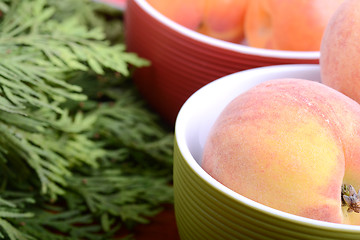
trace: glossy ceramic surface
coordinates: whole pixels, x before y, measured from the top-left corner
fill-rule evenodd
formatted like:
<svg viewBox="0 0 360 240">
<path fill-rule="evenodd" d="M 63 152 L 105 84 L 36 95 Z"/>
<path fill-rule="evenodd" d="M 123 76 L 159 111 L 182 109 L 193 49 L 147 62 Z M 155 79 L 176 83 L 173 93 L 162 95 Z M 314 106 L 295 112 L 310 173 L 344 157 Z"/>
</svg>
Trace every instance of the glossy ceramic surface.
<svg viewBox="0 0 360 240">
<path fill-rule="evenodd" d="M 206 173 L 200 166 L 202 151 L 207 135 L 212 125 L 224 107 L 233 99 L 241 93 L 261 82 L 272 79 L 287 77 L 303 78 L 320 82 L 320 70 L 318 65 L 283 65 L 258 68 L 244 71 L 227 76 L 206 85 L 191 96 L 185 103 L 178 114 L 175 127 L 174 176 L 175 206 L 176 219 L 180 235 L 182 240 L 215 239 L 318 239 L 360 239 L 360 226 L 355 226 L 323 222 L 293 215 L 270 208 L 239 195 L 221 184 Z"/>
<path fill-rule="evenodd" d="M 210 82 L 223 76 L 246 69 L 271 65 L 291 63 L 318 63 L 319 52 L 306 52 L 269 50 L 249 47 L 212 38 L 188 29 L 170 20 L 155 10 L 144 0 L 128 0 L 125 15 L 125 27 L 126 45 L 129 51 L 137 53 L 152 62 L 151 67 L 138 69 L 135 73 L 134 80 L 140 91 L 154 109 L 167 120 L 171 123 L 175 121 L 178 111 L 189 96 L 201 87 Z"/>
</svg>

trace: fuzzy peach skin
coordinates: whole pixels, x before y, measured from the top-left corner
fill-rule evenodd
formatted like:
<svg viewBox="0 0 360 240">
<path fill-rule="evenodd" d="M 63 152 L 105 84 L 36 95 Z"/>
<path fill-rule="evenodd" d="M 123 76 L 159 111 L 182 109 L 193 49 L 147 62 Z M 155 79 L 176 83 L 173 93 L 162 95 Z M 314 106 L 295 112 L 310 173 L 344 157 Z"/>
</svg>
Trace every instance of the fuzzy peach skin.
<svg viewBox="0 0 360 240">
<path fill-rule="evenodd" d="M 239 43 L 243 40 L 244 36 L 244 23 L 246 7 L 249 0 L 206 0 L 203 20 L 201 25 L 197 32 L 199 32 L 212 37 L 230 42 Z"/>
<path fill-rule="evenodd" d="M 194 30 L 198 29 L 202 21 L 204 12 L 205 2 L 207 0 L 147 0 L 148 3 L 158 11 L 167 17 L 175 22 L 188 28 Z"/>
<path fill-rule="evenodd" d="M 262 48 L 282 50 L 305 51 L 319 51 L 324 30 L 331 16 L 344 0 L 254 0 L 250 0 L 248 6 L 245 21 L 245 36 L 249 46 Z"/>
<path fill-rule="evenodd" d="M 359 66 L 360 60 L 360 1 L 356 0 L 346 0 L 335 13 L 329 23 L 325 31 L 321 46 L 320 55 L 321 76 L 323 83 L 345 94 L 360 103 L 360 70 Z"/>
<path fill-rule="evenodd" d="M 360 105 L 339 92 L 320 83 L 301 79 L 278 79 L 262 83 L 242 94 L 232 101 L 222 112 L 209 133 L 203 152 L 202 165 L 203 169 L 222 184 L 244 196 L 268 206 L 279 210 L 308 218 L 338 223 L 359 224 L 359 218 L 351 219 L 353 213 L 348 213 L 341 208 L 341 187 L 343 183 L 352 184 L 357 190 L 360 186 L 360 134 Z"/>
</svg>

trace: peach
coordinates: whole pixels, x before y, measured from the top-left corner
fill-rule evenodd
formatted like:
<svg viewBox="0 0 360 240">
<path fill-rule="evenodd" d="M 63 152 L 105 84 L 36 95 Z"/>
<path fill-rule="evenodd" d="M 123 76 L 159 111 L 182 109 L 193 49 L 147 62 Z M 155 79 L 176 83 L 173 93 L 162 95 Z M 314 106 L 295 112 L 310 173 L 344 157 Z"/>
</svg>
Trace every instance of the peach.
<svg viewBox="0 0 360 240">
<path fill-rule="evenodd" d="M 331 16 L 344 0 L 285 0 L 250 0 L 245 19 L 245 36 L 249 46 L 263 48 L 283 50 L 306 51 L 319 51 L 324 30 Z"/>
<path fill-rule="evenodd" d="M 346 0 L 334 14 L 329 23 L 325 31 L 320 50 L 320 61 L 322 82 L 327 85 L 337 90 L 354 99 L 355 101 L 360 102 L 360 70 L 359 66 L 360 58 L 360 43 L 359 39 L 360 31 L 360 1 L 354 0 Z"/>
<path fill-rule="evenodd" d="M 262 83 L 235 98 L 223 111 L 216 121 L 209 134 L 203 151 L 202 164 L 203 169 L 221 183 L 236 192 L 255 201 L 276 209 L 297 215 L 314 219 L 337 223 L 360 224 L 359 218 L 342 207 L 342 186 L 349 183 L 357 189 L 360 187 L 360 147 L 360 105 L 341 93 L 320 83 L 301 79 L 276 79 Z"/>
<path fill-rule="evenodd" d="M 162 14 L 175 22 L 188 28 L 194 30 L 198 29 L 202 21 L 204 12 L 205 2 L 207 0 L 146 0 L 149 4 Z"/>
<path fill-rule="evenodd" d="M 219 39 L 235 43 L 239 43 L 243 40 L 244 36 L 244 24 L 245 12 L 248 0 L 206 0 L 203 20 L 201 26 L 197 31 L 206 35 Z"/>
</svg>

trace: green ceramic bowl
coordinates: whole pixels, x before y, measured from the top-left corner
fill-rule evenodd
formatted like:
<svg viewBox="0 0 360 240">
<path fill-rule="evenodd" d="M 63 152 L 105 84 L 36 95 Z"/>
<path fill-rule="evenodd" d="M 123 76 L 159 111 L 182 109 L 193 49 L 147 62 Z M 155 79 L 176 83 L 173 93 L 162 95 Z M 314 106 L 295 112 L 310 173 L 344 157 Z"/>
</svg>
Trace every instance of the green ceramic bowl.
<svg viewBox="0 0 360 240">
<path fill-rule="evenodd" d="M 208 84 L 193 94 L 185 103 L 178 114 L 175 129 L 174 176 L 175 206 L 176 219 L 181 239 L 207 240 L 216 239 L 222 240 L 237 239 L 342 239 L 360 239 L 360 226 L 330 223 L 297 216 L 273 209 L 258 203 L 236 193 L 215 180 L 200 167 L 202 151 L 208 132 L 215 120 L 222 110 L 232 99 L 253 86 L 264 81 L 277 78 L 290 77 L 303 78 L 320 82 L 320 70 L 318 65 L 281 65 L 257 68 L 240 72 L 226 76 Z"/>
</svg>

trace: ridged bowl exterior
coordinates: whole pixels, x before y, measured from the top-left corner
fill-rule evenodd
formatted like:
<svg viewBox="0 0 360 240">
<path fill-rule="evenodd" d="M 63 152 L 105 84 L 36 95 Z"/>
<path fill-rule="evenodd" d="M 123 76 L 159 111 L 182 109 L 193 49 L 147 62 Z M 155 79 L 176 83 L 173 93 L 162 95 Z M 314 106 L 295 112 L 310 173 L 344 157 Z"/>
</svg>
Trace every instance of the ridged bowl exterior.
<svg viewBox="0 0 360 240">
<path fill-rule="evenodd" d="M 260 239 L 264 240 L 268 239 L 277 240 L 284 239 L 289 240 L 293 239 L 326 240 L 342 240 L 349 239 L 356 240 L 360 239 L 360 231 L 342 230 L 309 225 L 305 223 L 294 222 L 259 210 L 243 203 L 221 192 L 205 181 L 196 174 L 187 163 L 179 151 L 177 145 L 175 145 L 174 160 L 174 172 L 175 206 L 176 220 L 180 236 L 182 240 L 215 240 L 224 239 L 228 240 L 233 239 Z"/>
<path fill-rule="evenodd" d="M 282 239 L 287 240 L 297 239 L 322 240 L 342 240 L 349 239 L 356 240 L 360 239 L 360 231 L 344 230 L 335 229 L 327 227 L 315 226 L 280 217 L 257 209 L 241 202 L 222 192 L 215 188 L 203 179 L 190 167 L 182 156 L 177 145 L 175 145 L 174 158 L 174 176 L 175 206 L 176 220 L 180 236 L 182 240 L 218 240 L 245 239 L 278 240 Z"/>
<path fill-rule="evenodd" d="M 125 40 L 128 51 L 134 52 L 151 61 L 151 67 L 136 69 L 134 76 L 134 81 L 143 96 L 162 117 L 170 123 L 174 123 L 179 110 L 188 97 L 204 85 L 223 76 L 246 69 L 271 65 L 305 63 L 318 63 L 319 56 L 318 52 L 300 52 L 263 50 L 252 48 L 238 44 L 230 43 L 205 36 L 185 28 L 173 22 L 156 11 L 144 0 L 128 0 L 125 15 Z"/>
<path fill-rule="evenodd" d="M 264 67 L 245 71 L 226 76 L 205 86 L 192 95 L 185 103 L 178 114 L 175 126 L 174 167 L 174 188 L 176 220 L 181 240 L 250 239 L 309 239 L 313 240 L 338 239 L 351 239 L 356 240 L 360 239 L 360 226 L 355 226 L 323 222 L 293 215 L 276 210 L 255 202 L 230 190 L 215 180 L 201 168 L 201 158 L 202 150 L 207 134 L 213 123 L 224 107 L 239 94 L 261 82 L 272 79 L 286 77 L 302 78 L 316 81 L 320 81 L 320 69 L 318 65 L 285 65 L 279 66 Z"/>
</svg>

